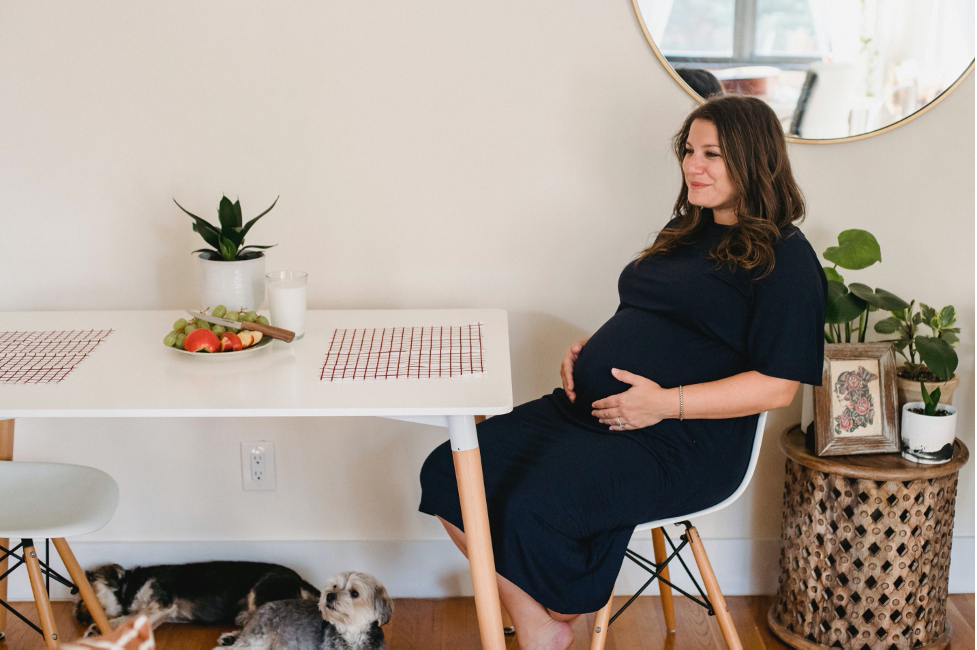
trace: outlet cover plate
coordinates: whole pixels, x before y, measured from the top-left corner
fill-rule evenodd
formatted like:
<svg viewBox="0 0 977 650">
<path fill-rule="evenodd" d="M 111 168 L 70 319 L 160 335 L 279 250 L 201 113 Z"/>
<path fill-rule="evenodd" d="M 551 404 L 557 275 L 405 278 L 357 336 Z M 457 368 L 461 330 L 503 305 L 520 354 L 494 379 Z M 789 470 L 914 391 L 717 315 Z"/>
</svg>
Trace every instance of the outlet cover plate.
<svg viewBox="0 0 977 650">
<path fill-rule="evenodd" d="M 243 485 L 243 490 L 251 490 L 272 491 L 276 489 L 274 443 L 270 441 L 241 441 L 241 458 Z"/>
</svg>

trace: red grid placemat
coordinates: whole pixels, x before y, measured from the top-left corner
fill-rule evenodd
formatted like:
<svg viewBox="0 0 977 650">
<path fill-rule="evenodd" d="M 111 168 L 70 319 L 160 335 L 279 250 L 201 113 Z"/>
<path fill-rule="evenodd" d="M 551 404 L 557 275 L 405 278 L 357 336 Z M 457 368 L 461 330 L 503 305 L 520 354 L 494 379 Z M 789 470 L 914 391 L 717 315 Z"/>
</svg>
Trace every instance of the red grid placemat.
<svg viewBox="0 0 977 650">
<path fill-rule="evenodd" d="M 485 373 L 482 356 L 482 322 L 461 326 L 441 326 L 341 329 L 334 330 L 320 375 L 321 381 L 410 378 L 454 377 Z"/>
<path fill-rule="evenodd" d="M 0 332 L 0 383 L 56 383 L 61 381 L 97 347 L 113 330 L 14 331 Z"/>
</svg>

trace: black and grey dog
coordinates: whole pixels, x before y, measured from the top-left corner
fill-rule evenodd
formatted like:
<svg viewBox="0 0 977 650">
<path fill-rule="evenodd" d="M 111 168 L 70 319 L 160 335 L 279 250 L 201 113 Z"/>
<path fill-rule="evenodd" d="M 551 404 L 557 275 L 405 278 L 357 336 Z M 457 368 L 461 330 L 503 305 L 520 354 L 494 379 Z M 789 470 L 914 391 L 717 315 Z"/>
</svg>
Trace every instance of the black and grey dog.
<svg viewBox="0 0 977 650">
<path fill-rule="evenodd" d="M 220 625 L 242 625 L 247 616 L 266 603 L 287 599 L 307 599 L 314 603 L 321 593 L 291 569 L 275 564 L 251 562 L 214 561 L 188 564 L 147 566 L 126 570 L 118 564 L 101 565 L 85 573 L 113 628 L 146 614 L 154 628 L 165 622 L 194 623 Z M 86 606 L 79 599 L 76 609 L 76 618 L 83 623 L 91 623 L 92 619 Z M 97 632 L 93 624 L 87 635 Z"/>
<path fill-rule="evenodd" d="M 230 646 L 234 650 L 382 650 L 386 647 L 381 626 L 389 622 L 393 608 L 392 602 L 382 584 L 369 574 L 354 572 L 344 572 L 330 578 L 318 603 L 307 600 L 284 600 L 268 603 L 241 618 L 247 620 L 242 631 L 221 635 L 216 650 Z"/>
</svg>

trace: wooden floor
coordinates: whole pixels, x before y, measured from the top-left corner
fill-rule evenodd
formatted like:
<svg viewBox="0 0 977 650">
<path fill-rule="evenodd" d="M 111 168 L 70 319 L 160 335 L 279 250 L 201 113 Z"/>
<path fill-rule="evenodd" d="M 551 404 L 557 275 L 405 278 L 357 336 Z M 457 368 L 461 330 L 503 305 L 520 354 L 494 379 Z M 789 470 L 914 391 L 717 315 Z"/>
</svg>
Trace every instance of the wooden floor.
<svg viewBox="0 0 977 650">
<path fill-rule="evenodd" d="M 470 598 L 449 599 L 395 599 L 394 617 L 384 629 L 389 650 L 477 650 L 479 646 L 474 601 Z M 725 647 L 717 625 L 702 608 L 683 598 L 675 598 L 678 632 L 666 636 L 658 597 L 640 597 L 632 608 L 610 627 L 606 650 L 712 649 Z M 749 649 L 787 648 L 766 629 L 766 615 L 773 601 L 773 596 L 728 597 L 727 602 L 744 647 Z M 162 650 L 210 650 L 225 628 L 168 624 L 156 630 L 157 649 Z M 953 627 L 951 648 L 971 650 L 975 647 L 974 615 L 975 601 L 973 594 L 951 595 L 948 604 L 948 615 Z M 0 643 L 0 650 L 43 650 L 44 644 L 40 636 L 10 614 L 8 618 L 7 640 Z M 58 601 L 54 604 L 56 621 L 62 640 L 76 639 L 84 632 L 83 628 L 74 623 L 72 604 Z M 593 615 L 577 619 L 574 625 L 576 636 L 572 650 L 588 650 Z M 16 609 L 37 623 L 37 618 L 32 603 L 15 603 Z M 507 650 L 517 650 L 518 644 L 514 637 L 507 637 Z"/>
</svg>

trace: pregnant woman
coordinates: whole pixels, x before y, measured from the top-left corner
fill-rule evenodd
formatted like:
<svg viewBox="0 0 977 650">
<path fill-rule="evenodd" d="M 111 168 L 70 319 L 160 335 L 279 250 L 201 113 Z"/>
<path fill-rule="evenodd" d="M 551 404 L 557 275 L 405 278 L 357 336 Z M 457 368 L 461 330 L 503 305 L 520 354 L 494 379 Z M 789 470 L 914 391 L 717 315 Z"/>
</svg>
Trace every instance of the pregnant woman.
<svg viewBox="0 0 977 650">
<path fill-rule="evenodd" d="M 570 346 L 561 366 L 562 388 L 477 426 L 500 595 L 516 627 L 521 649 L 566 649 L 574 640 L 569 622 L 578 614 L 596 611 L 608 602 L 635 525 L 716 505 L 735 490 L 747 470 L 758 413 L 790 404 L 800 383 L 821 384 L 826 279 L 813 248 L 793 223 L 804 218 L 804 201 L 791 173 L 783 131 L 772 109 L 756 98 L 733 96 L 710 100 L 689 115 L 673 142 L 684 180 L 672 217 L 652 245 L 624 268 L 619 280 L 620 305 L 613 317 L 588 339 Z M 433 451 L 422 468 L 422 512 L 437 516 L 463 554 L 467 548 L 450 448 L 446 443 Z"/>
</svg>

